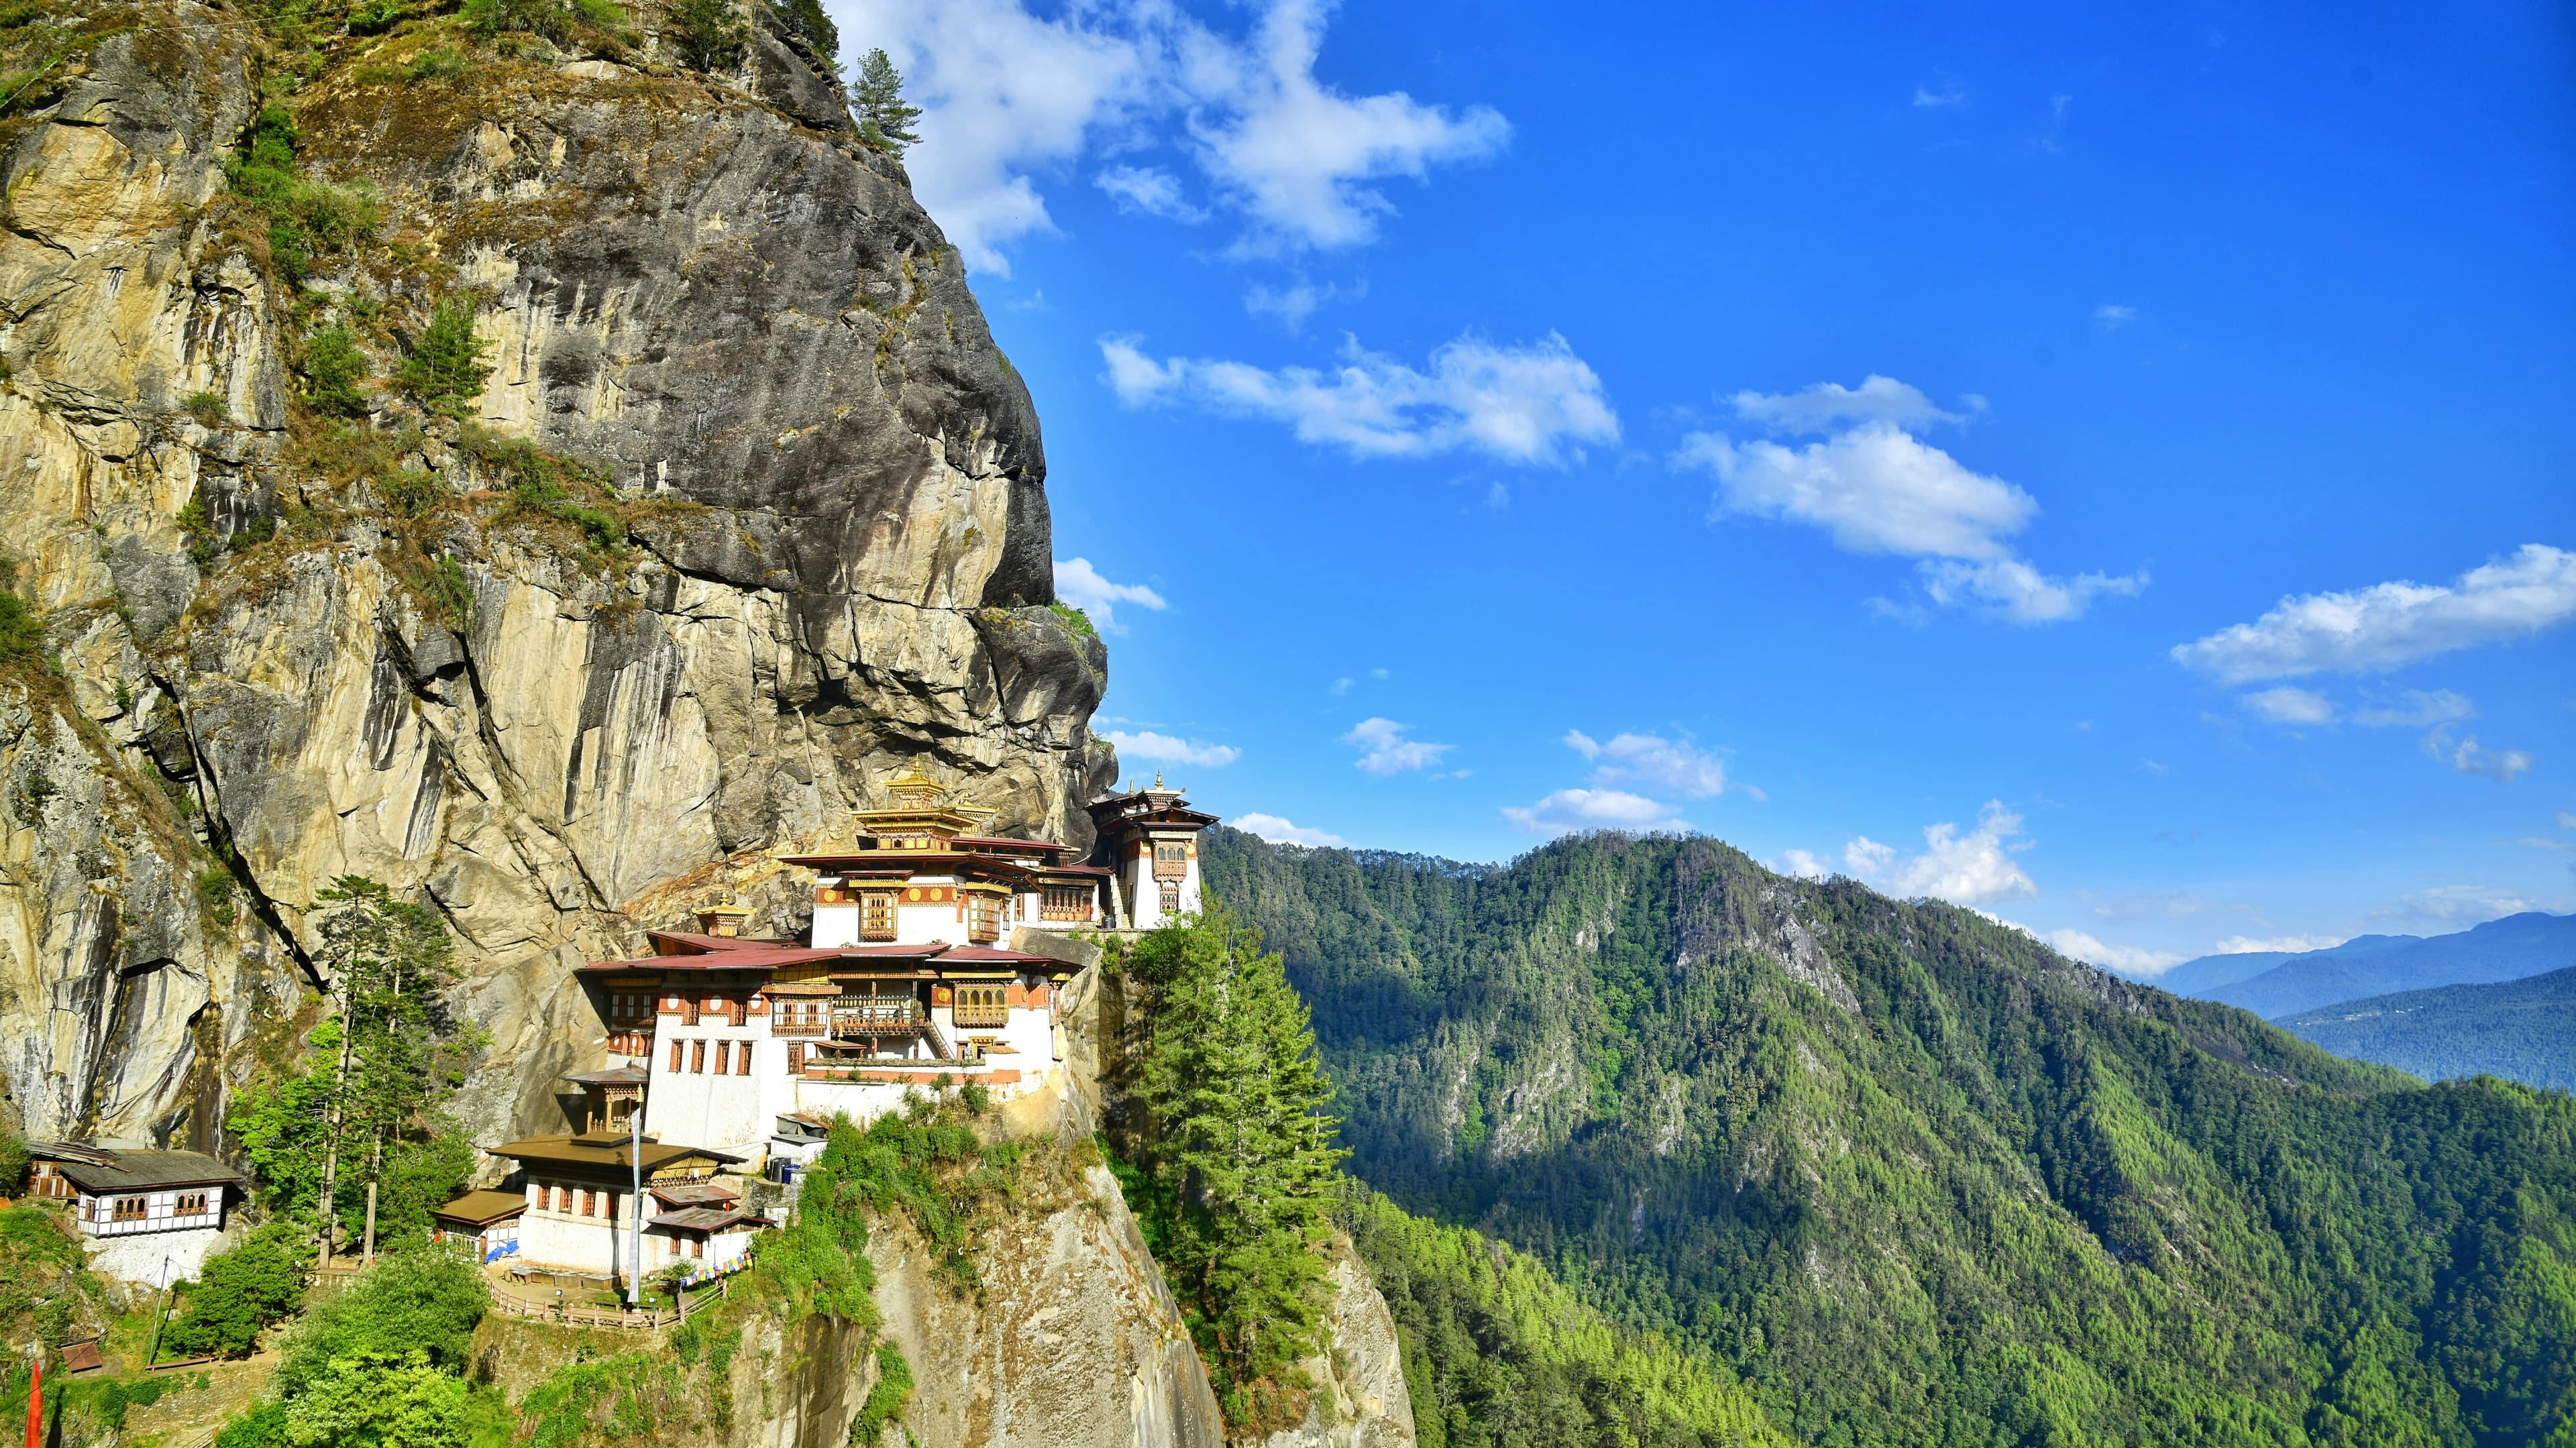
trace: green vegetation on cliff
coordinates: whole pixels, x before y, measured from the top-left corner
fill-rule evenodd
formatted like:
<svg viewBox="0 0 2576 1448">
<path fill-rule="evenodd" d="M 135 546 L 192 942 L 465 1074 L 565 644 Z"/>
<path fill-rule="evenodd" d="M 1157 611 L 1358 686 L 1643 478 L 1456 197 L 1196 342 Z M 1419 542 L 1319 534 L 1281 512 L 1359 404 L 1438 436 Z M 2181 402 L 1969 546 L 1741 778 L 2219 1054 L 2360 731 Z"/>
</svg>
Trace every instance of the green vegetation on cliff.
<svg viewBox="0 0 2576 1448">
<path fill-rule="evenodd" d="M 2488 1081 L 2427 1089 L 2385 1069 L 2336 1060 L 2236 1010 L 2173 998 L 2067 961 L 2028 936 L 1945 904 L 1892 902 L 1849 881 L 1789 881 L 1709 839 L 1569 838 L 1496 869 L 1411 857 L 1283 848 L 1212 830 L 1205 853 L 1211 891 L 1283 949 L 1336 1079 L 1354 1170 L 1410 1210 L 1479 1227 L 1532 1253 L 1612 1317 L 1709 1352 L 1743 1378 L 1775 1420 L 1816 1443 L 2522 1444 L 2576 1434 L 2576 1101 Z"/>
</svg>

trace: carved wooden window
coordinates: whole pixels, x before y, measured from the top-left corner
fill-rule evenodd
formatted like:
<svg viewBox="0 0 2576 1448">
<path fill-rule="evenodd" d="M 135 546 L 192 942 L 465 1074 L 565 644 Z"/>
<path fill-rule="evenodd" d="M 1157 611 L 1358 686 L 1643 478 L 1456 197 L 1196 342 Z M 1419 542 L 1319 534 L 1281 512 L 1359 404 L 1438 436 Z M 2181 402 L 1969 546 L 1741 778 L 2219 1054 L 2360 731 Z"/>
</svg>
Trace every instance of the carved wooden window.
<svg viewBox="0 0 2576 1448">
<path fill-rule="evenodd" d="M 1154 874 L 1156 878 L 1180 878 L 1186 874 L 1188 845 L 1181 841 L 1157 841 L 1154 846 Z"/>
<path fill-rule="evenodd" d="M 121 1222 L 142 1220 L 147 1216 L 148 1198 L 136 1196 L 115 1198 L 112 1210 L 113 1221 Z"/>
<path fill-rule="evenodd" d="M 1051 885 L 1045 888 L 1042 907 L 1042 919 L 1057 921 L 1086 921 L 1090 919 L 1094 893 L 1092 887 L 1085 885 Z"/>
<path fill-rule="evenodd" d="M 892 941 L 896 939 L 896 894 L 889 890 L 871 890 L 861 895 L 861 939 L 868 941 Z"/>
<path fill-rule="evenodd" d="M 791 1075 L 799 1075 L 804 1071 L 806 1046 L 802 1041 L 790 1042 L 787 1047 L 787 1069 Z"/>
<path fill-rule="evenodd" d="M 204 1215 L 208 1210 L 208 1194 L 203 1191 L 180 1193 L 177 1206 L 177 1214 L 184 1216 Z"/>
<path fill-rule="evenodd" d="M 1007 987 L 1000 984 L 962 984 L 956 987 L 953 1011 L 954 1024 L 959 1028 L 1000 1027 L 1008 1024 Z"/>
<path fill-rule="evenodd" d="M 964 901 L 969 941 L 991 941 L 999 938 L 1001 896 L 978 892 L 966 895 Z"/>
<path fill-rule="evenodd" d="M 736 1050 L 736 1075 L 747 1076 L 751 1074 L 753 1059 L 752 1043 L 747 1041 L 738 1043 Z"/>
<path fill-rule="evenodd" d="M 723 1041 L 716 1042 L 714 1073 L 720 1075 L 729 1074 L 729 1063 L 731 1043 Z"/>
<path fill-rule="evenodd" d="M 670 1050 L 668 1070 L 674 1074 L 682 1071 L 684 1043 L 675 1039 L 670 1044 Z"/>
<path fill-rule="evenodd" d="M 706 1042 L 702 1040 L 692 1043 L 690 1073 L 695 1074 L 703 1074 L 706 1066 Z"/>
</svg>

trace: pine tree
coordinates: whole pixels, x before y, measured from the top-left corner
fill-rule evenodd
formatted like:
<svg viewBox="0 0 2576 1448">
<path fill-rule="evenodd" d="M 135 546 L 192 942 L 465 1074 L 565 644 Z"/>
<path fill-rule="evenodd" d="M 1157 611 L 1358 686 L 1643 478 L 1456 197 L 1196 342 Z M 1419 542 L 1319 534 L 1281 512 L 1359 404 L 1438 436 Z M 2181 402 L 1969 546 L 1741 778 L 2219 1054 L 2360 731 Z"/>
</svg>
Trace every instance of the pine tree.
<svg viewBox="0 0 2576 1448">
<path fill-rule="evenodd" d="M 1330 1085 L 1317 1059 L 1307 1009 L 1287 980 L 1281 955 L 1261 952 L 1259 935 L 1218 909 L 1152 932 L 1135 946 L 1126 963 L 1150 992 L 1138 1095 L 1148 1112 L 1146 1151 L 1154 1179 L 1179 1203 L 1166 1240 L 1173 1270 L 1220 1382 L 1228 1416 L 1239 1424 L 1274 1428 L 1304 1412 L 1294 1364 L 1319 1348 L 1325 1262 L 1321 1254 L 1339 1181 Z"/>
<path fill-rule="evenodd" d="M 904 147 L 920 139 L 909 127 L 922 113 L 921 109 L 905 104 L 902 95 L 902 79 L 883 49 L 872 49 L 862 64 L 853 100 L 863 135 L 871 145 L 901 155 Z"/>
<path fill-rule="evenodd" d="M 429 324 L 421 333 L 401 369 L 399 377 L 430 412 L 456 416 L 481 395 L 493 367 L 483 360 L 491 345 L 477 337 L 474 328 L 475 308 L 471 300 L 452 296 L 438 305 Z"/>
<path fill-rule="evenodd" d="M 747 31 L 736 12 L 733 0 L 679 0 L 668 9 L 669 36 L 683 63 L 699 71 L 712 73 L 732 70 L 740 64 L 747 44 Z"/>
</svg>

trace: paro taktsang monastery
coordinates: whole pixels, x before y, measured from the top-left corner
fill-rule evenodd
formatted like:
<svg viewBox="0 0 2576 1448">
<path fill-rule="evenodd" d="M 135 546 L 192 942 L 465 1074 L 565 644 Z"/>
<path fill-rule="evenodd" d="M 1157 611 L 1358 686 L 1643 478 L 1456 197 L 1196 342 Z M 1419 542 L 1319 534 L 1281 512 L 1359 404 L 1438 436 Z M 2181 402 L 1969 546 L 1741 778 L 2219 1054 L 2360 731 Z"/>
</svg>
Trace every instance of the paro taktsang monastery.
<svg viewBox="0 0 2576 1448">
<path fill-rule="evenodd" d="M 749 909 L 721 904 L 699 911 L 697 931 L 649 931 L 655 955 L 587 964 L 578 979 L 604 1027 L 606 1061 L 572 1078 L 588 1100 L 587 1132 L 511 1142 L 495 1150 L 518 1164 L 511 1193 L 474 1192 L 439 1214 L 449 1233 L 534 1266 L 622 1276 L 633 1210 L 635 1112 L 642 1112 L 646 1274 L 678 1262 L 720 1271 L 738 1259 L 763 1218 L 740 1209 L 739 1182 L 778 1158 L 807 1160 L 837 1113 L 862 1121 L 903 1105 L 907 1093 L 980 1083 L 999 1100 L 1047 1085 L 1065 1057 L 1059 1010 L 1077 949 L 1046 949 L 1069 933 L 1145 929 L 1200 907 L 1199 831 L 1216 822 L 1161 782 L 1093 802 L 1098 841 L 1088 860 L 1057 843 L 984 834 L 993 812 L 973 807 L 915 769 L 887 782 L 885 807 L 857 811 L 849 846 L 780 858 L 813 876 L 812 928 L 805 942 L 744 936 Z"/>
</svg>

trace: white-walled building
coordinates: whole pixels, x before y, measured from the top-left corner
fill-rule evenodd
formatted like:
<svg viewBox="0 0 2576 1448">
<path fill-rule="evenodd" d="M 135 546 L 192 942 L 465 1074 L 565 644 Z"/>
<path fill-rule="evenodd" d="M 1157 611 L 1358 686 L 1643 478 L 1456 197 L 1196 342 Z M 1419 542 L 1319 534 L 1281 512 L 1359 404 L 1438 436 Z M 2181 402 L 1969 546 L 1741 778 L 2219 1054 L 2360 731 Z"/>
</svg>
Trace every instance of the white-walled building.
<svg viewBox="0 0 2576 1448">
<path fill-rule="evenodd" d="M 1199 912 L 1202 902 L 1198 834 L 1218 818 L 1190 808 L 1181 790 L 1165 787 L 1158 772 L 1155 785 L 1095 801 L 1090 807 L 1100 839 L 1092 857 L 1113 871 L 1116 895 L 1112 905 L 1116 923 L 1131 930 L 1151 929 L 1174 916 Z"/>
<path fill-rule="evenodd" d="M 244 1176 L 212 1157 L 198 1152 L 91 1147 L 31 1141 L 29 1194 L 69 1202 L 93 1271 L 122 1280 L 157 1287 L 195 1277 L 223 1231 L 230 1197 L 244 1190 Z"/>
<path fill-rule="evenodd" d="M 635 1192 L 637 1154 L 630 1132 L 530 1138 L 500 1146 L 494 1153 L 519 1163 L 514 1261 L 528 1267 L 622 1282 L 627 1276 L 638 1202 Z M 740 1156 L 695 1147 L 663 1144 L 647 1136 L 640 1151 L 644 1222 L 640 1272 L 648 1277 L 676 1262 L 705 1263 L 709 1272 L 740 1259 L 743 1244 L 763 1219 L 731 1210 L 740 1194 L 717 1180 L 717 1174 L 741 1163 Z M 488 1193 L 474 1193 L 440 1209 L 441 1214 L 468 1212 L 468 1204 Z"/>
</svg>

